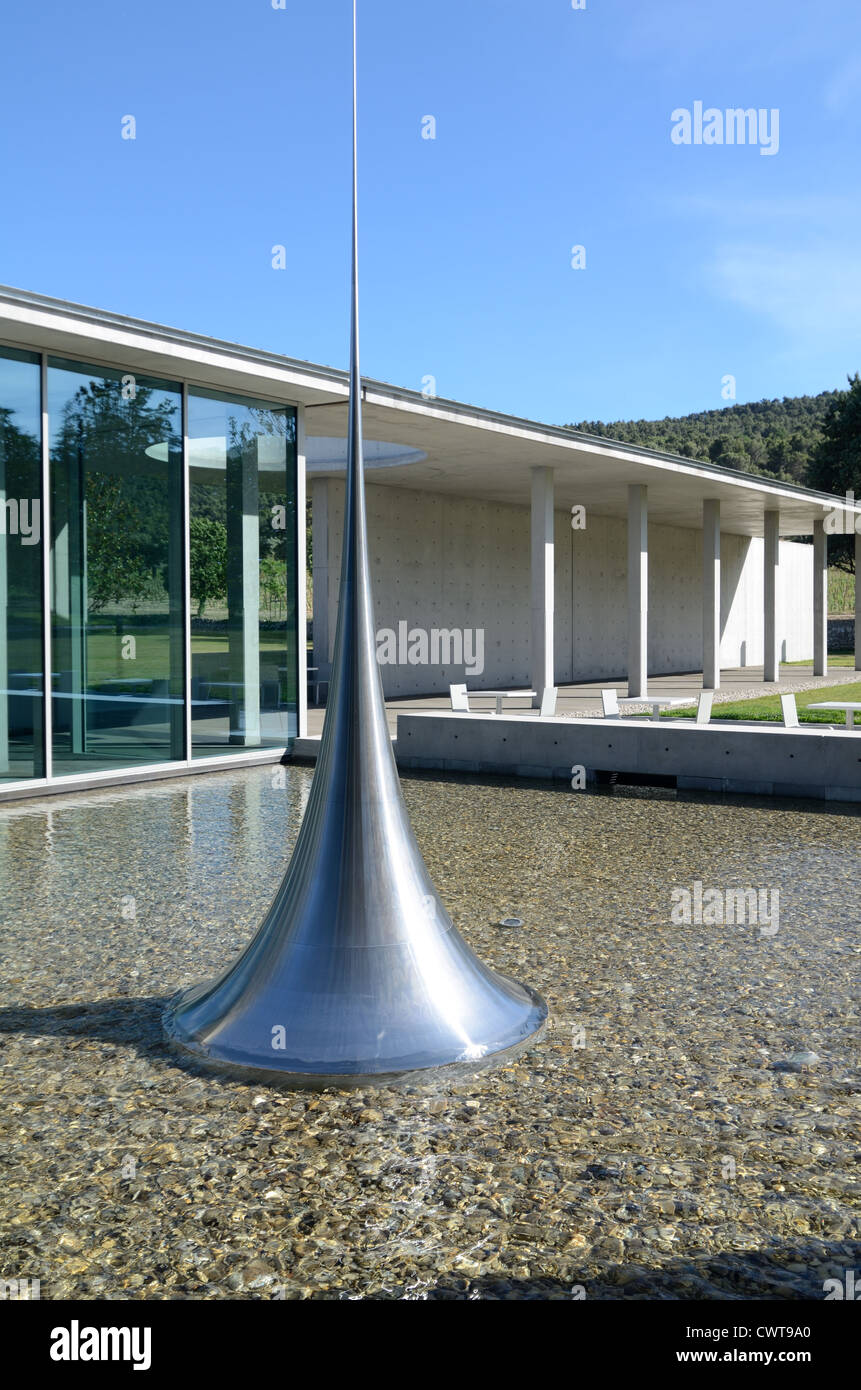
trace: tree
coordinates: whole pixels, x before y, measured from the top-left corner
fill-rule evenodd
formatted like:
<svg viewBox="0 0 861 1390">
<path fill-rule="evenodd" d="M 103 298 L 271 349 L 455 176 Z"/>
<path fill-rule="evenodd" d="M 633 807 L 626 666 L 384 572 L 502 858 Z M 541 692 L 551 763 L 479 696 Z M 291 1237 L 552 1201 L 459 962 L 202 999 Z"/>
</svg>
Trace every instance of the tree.
<svg viewBox="0 0 861 1390">
<path fill-rule="evenodd" d="M 189 527 L 190 541 L 190 585 L 191 595 L 198 605 L 197 617 L 202 619 L 206 603 L 225 597 L 227 588 L 227 530 L 223 523 L 215 519 L 197 516 L 191 518 Z"/>
<path fill-rule="evenodd" d="M 720 466 L 806 484 L 809 461 L 821 437 L 823 421 L 838 392 L 825 392 L 813 397 L 786 398 L 732 405 L 677 418 L 666 417 L 656 421 L 588 421 L 574 427 L 589 433 L 698 459 L 708 458 Z"/>
<path fill-rule="evenodd" d="M 861 378 L 857 372 L 848 378 L 849 389 L 838 392 L 825 418 L 821 440 L 812 458 L 808 478 L 809 485 L 841 497 L 853 491 L 857 499 L 861 499 Z M 854 573 L 854 536 L 834 536 L 829 547 L 831 563 Z"/>
</svg>

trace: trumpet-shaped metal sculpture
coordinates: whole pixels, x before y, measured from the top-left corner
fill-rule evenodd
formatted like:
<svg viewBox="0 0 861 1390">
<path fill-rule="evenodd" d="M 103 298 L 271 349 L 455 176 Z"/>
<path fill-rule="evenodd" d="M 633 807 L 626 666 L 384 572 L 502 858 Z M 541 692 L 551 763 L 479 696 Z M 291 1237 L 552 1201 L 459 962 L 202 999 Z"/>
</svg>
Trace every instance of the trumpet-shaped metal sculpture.
<svg viewBox="0 0 861 1390">
<path fill-rule="evenodd" d="M 237 962 L 216 981 L 190 989 L 172 1001 L 164 1017 L 169 1041 L 202 1061 L 242 1078 L 296 1086 L 360 1086 L 388 1083 L 445 1066 L 471 1071 L 527 1047 L 540 1031 L 548 1013 L 541 996 L 485 967 L 458 934 L 437 894 L 413 834 L 403 799 L 387 725 L 376 648 L 367 551 L 358 336 L 356 9 L 354 0 L 353 149 L 353 276 L 348 468 L 339 608 L 331 684 L 320 753 L 308 804 L 287 874 L 258 933 Z"/>
</svg>

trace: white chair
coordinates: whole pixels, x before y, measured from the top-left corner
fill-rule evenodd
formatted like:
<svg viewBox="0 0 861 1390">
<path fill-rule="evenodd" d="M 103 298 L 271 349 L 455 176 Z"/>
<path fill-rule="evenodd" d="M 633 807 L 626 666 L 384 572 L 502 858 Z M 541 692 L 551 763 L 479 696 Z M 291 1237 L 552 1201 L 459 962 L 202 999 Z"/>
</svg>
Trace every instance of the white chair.
<svg viewBox="0 0 861 1390">
<path fill-rule="evenodd" d="M 618 702 L 618 692 L 614 689 L 602 689 L 601 694 L 602 707 L 604 717 L 608 719 L 620 719 L 621 717 Z"/>
<path fill-rule="evenodd" d="M 555 714 L 558 692 L 558 688 L 551 688 L 549 687 L 542 690 L 539 713 L 540 717 L 551 717 Z"/>
<path fill-rule="evenodd" d="M 780 695 L 783 726 L 787 728 L 799 728 L 799 721 L 795 697 L 794 693 Z"/>
<path fill-rule="evenodd" d="M 699 725 L 707 725 L 710 721 L 714 696 L 714 691 L 702 691 L 699 696 L 697 705 L 696 722 Z"/>
<path fill-rule="evenodd" d="M 470 708 L 466 684 L 460 684 L 458 685 L 450 685 L 450 698 L 452 710 L 458 712 L 470 712 Z"/>
</svg>

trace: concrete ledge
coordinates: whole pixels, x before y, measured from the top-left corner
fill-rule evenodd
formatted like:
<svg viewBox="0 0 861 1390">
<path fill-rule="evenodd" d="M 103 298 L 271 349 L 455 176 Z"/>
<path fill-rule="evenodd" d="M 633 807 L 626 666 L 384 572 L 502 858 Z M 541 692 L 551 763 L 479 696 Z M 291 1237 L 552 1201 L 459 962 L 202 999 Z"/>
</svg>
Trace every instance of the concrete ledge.
<svg viewBox="0 0 861 1390">
<path fill-rule="evenodd" d="M 0 805 L 14 801 L 66 795 L 73 792 L 96 791 L 121 786 L 133 787 L 150 781 L 167 780 L 281 763 L 285 760 L 286 748 L 273 748 L 207 759 L 199 759 L 189 763 L 171 763 L 68 775 L 54 778 L 50 783 L 38 778 L 8 786 L 0 782 Z"/>
<path fill-rule="evenodd" d="M 319 754 L 321 742 L 321 735 L 308 737 L 296 738 L 291 749 L 291 759 L 304 759 L 316 761 Z"/>
<path fill-rule="evenodd" d="M 734 728 L 729 720 L 718 726 L 699 726 L 674 720 L 543 719 L 528 715 L 509 717 L 413 712 L 398 715 L 396 751 L 400 767 L 475 772 L 530 778 L 569 778 L 573 767 L 583 766 L 590 781 L 600 772 L 675 779 L 677 788 L 774 796 L 811 797 L 830 800 L 861 801 L 861 731 L 802 728 L 790 731 L 778 725 Z"/>
</svg>

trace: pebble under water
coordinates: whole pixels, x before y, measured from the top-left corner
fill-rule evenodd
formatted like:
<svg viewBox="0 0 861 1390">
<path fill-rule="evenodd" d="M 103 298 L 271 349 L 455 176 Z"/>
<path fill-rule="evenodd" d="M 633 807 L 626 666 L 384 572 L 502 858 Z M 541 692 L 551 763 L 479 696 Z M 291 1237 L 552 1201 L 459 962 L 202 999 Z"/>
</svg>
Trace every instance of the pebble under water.
<svg viewBox="0 0 861 1390">
<path fill-rule="evenodd" d="M 362 1091 L 287 1092 L 215 1078 L 179 1062 L 162 1041 L 161 1010 L 175 990 L 222 971 L 255 932 L 285 869 L 311 784 L 311 768 L 248 769 L 2 807 L 0 818 L 0 1277 L 39 1278 L 42 1299 L 320 1299 L 821 1298 L 823 1281 L 861 1267 L 858 1220 L 861 1185 L 857 983 L 861 953 L 857 891 L 861 844 L 858 809 L 821 803 L 698 796 L 623 787 L 602 791 L 464 777 L 406 776 L 403 790 L 428 867 L 457 926 L 484 960 L 541 991 L 552 1013 L 544 1039 L 508 1066 L 453 1083 Z M 707 905 L 745 888 L 779 895 L 779 920 L 737 925 L 710 920 Z"/>
</svg>

